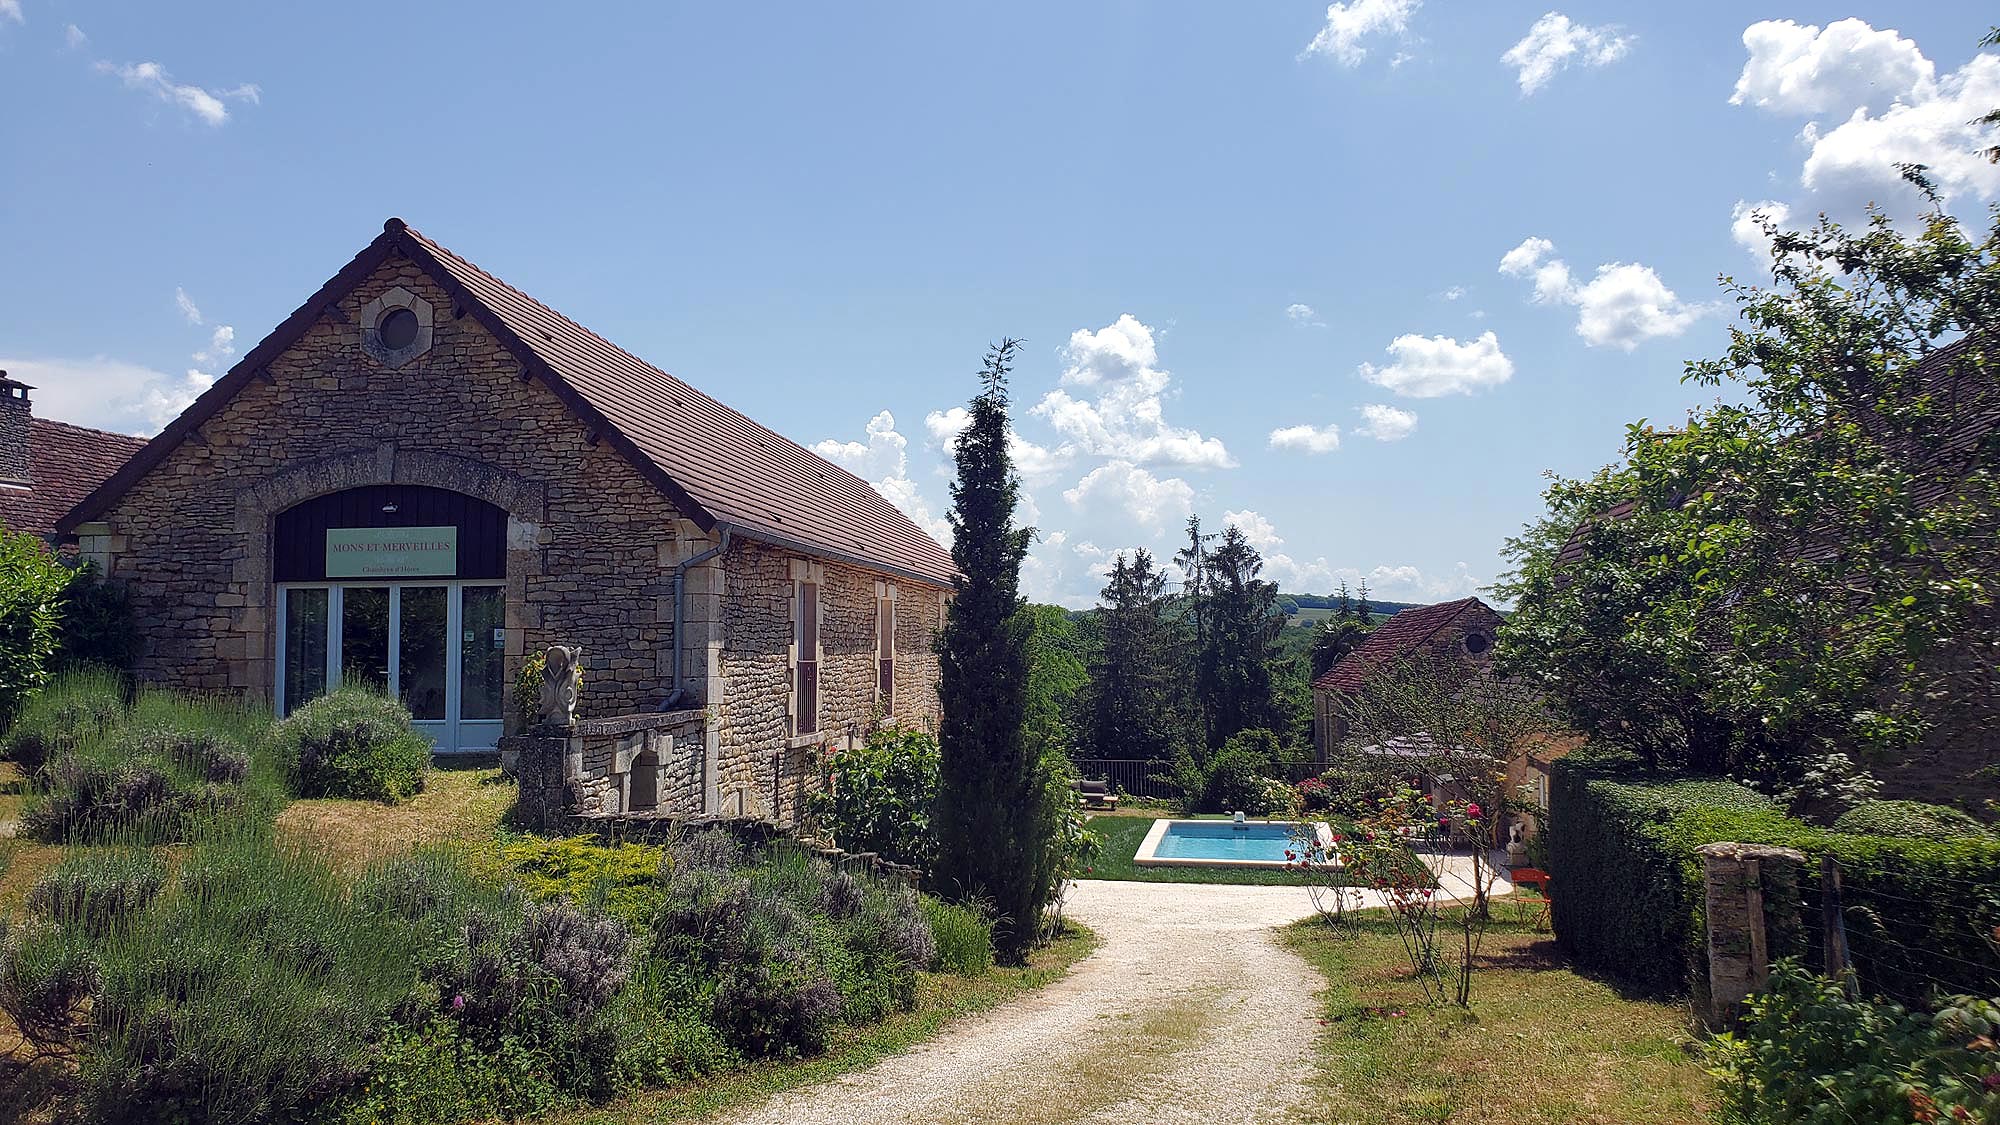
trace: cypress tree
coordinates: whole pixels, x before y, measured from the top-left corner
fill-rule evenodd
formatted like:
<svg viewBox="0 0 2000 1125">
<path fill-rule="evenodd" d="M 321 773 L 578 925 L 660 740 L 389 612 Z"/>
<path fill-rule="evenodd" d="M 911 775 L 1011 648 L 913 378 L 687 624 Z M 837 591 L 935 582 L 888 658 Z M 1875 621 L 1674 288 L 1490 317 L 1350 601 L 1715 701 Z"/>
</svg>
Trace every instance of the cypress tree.
<svg viewBox="0 0 2000 1125">
<path fill-rule="evenodd" d="M 1013 527 L 1019 489 L 1008 447 L 1007 376 L 1019 344 L 1010 338 L 989 350 L 980 374 L 981 391 L 971 402 L 971 420 L 955 445 L 956 474 L 949 520 L 954 536 L 953 555 L 960 573 L 940 638 L 940 783 L 934 819 L 939 848 L 935 875 L 940 888 L 963 901 L 982 901 L 995 910 L 995 950 L 1004 958 L 1017 962 L 1036 938 L 1048 887 L 1044 778 L 1025 735 L 1029 643 L 1033 625 L 1019 593 L 1019 573 L 1033 530 Z"/>
</svg>

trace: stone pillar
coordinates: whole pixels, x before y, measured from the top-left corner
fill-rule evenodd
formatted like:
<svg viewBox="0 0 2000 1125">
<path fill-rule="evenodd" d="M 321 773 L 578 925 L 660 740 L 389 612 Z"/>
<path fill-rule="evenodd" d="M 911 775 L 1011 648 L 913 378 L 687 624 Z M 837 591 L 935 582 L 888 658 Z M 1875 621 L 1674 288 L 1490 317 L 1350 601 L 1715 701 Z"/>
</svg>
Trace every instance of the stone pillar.
<svg viewBox="0 0 2000 1125">
<path fill-rule="evenodd" d="M 1764 845 L 1717 843 L 1698 848 L 1704 866 L 1708 997 L 1697 1009 L 1711 1028 L 1723 1029 L 1734 1023 L 1742 1001 L 1767 986 L 1774 937 L 1782 943 L 1799 929 L 1798 869 L 1805 857 L 1798 850 Z"/>
<path fill-rule="evenodd" d="M 501 756 L 513 755 L 519 785 L 516 818 L 518 826 L 530 832 L 553 832 L 565 830 L 570 801 L 569 764 L 573 749 L 580 753 L 580 744 L 573 748 L 574 738 L 541 730 L 535 733 L 503 737 L 500 741 Z"/>
</svg>

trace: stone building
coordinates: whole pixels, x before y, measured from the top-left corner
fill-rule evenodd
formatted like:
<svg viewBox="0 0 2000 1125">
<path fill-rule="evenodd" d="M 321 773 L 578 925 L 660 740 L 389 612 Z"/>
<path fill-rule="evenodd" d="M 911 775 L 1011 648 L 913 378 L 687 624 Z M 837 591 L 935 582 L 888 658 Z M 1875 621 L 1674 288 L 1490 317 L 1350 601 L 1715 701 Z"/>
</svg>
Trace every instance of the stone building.
<svg viewBox="0 0 2000 1125">
<path fill-rule="evenodd" d="M 281 715 L 337 684 L 358 680 L 397 691 L 441 753 L 490 749 L 534 707 L 514 694 L 524 659 L 554 644 L 581 648 L 583 728 L 602 731 L 618 786 L 590 797 L 600 810 L 732 812 L 788 818 L 830 750 L 881 720 L 916 726 L 935 722 L 937 669 L 932 643 L 955 572 L 950 553 L 865 482 L 603 339 L 393 218 L 371 243 L 60 523 L 89 557 L 131 592 L 146 636 L 139 677 L 190 691 L 225 691 L 268 702 Z"/>
<path fill-rule="evenodd" d="M 1449 602 L 1409 608 L 1392 616 L 1372 632 L 1362 644 L 1347 654 L 1313 682 L 1315 748 L 1319 761 L 1326 762 L 1346 738 L 1348 731 L 1342 703 L 1362 690 L 1371 674 L 1412 660 L 1442 658 L 1464 665 L 1468 677 L 1487 667 L 1502 617 L 1475 596 Z"/>
<path fill-rule="evenodd" d="M 102 484 L 145 443 L 143 439 L 34 416 L 31 387 L 0 372 L 0 527 L 56 541 L 56 522 L 80 500 Z"/>
</svg>

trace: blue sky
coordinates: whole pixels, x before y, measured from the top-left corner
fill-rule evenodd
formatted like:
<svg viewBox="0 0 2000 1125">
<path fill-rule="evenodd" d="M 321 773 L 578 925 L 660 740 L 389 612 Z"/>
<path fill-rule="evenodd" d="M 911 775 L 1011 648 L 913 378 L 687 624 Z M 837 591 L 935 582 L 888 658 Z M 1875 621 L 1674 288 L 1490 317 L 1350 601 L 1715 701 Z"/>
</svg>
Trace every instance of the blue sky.
<svg viewBox="0 0 2000 1125">
<path fill-rule="evenodd" d="M 1965 121 L 2000 102 L 2000 59 L 1974 54 L 1992 12 L 1977 4 L 1520 3 L 1403 1 L 963 5 L 113 5 L 79 0 L 0 0 L 0 365 L 34 385 L 44 416 L 151 433 L 397 215 L 615 341 L 867 477 L 925 522 L 942 516 L 950 430 L 986 343 L 1008 334 L 1027 341 L 1013 391 L 1038 543 L 1026 578 L 1033 597 L 1086 605 L 1114 551 L 1143 546 L 1169 554 L 1188 510 L 1246 527 L 1287 589 L 1317 592 L 1366 576 L 1382 597 L 1424 601 L 1471 592 L 1496 576 L 1502 540 L 1536 514 L 1544 470 L 1582 474 L 1614 457 L 1628 421 L 1672 421 L 1704 396 L 1679 382 L 1682 361 L 1719 350 L 1731 315 L 1715 279 L 1760 274 L 1745 204 L 1852 217 L 1869 198 L 1909 211 L 1893 162 L 1931 162 L 1959 210 L 1972 214 L 2000 190 Z"/>
</svg>

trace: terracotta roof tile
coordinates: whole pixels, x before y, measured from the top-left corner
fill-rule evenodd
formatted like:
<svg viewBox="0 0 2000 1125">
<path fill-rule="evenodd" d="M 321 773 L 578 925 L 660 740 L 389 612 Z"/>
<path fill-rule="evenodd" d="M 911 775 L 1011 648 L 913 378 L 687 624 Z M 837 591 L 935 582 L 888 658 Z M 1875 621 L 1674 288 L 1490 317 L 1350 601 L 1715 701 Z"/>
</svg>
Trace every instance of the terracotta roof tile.
<svg viewBox="0 0 2000 1125">
<path fill-rule="evenodd" d="M 947 585 L 957 570 L 948 551 L 864 480 L 617 346 L 487 272 L 412 228 L 408 234 L 515 333 L 518 339 L 595 407 L 662 471 L 720 521 L 753 537 L 779 540 L 889 565 Z"/>
<path fill-rule="evenodd" d="M 57 520 L 111 476 L 146 443 L 146 439 L 94 429 L 48 419 L 31 418 L 29 431 L 30 485 L 25 488 L 0 485 L 0 523 L 10 530 L 48 536 L 54 533 Z"/>
<path fill-rule="evenodd" d="M 64 517 L 69 526 L 97 516 L 323 316 L 327 307 L 360 282 L 390 254 L 402 251 L 432 271 L 442 285 L 594 427 L 609 429 L 605 435 L 704 529 L 719 525 L 778 545 L 849 560 L 939 585 L 951 585 L 958 571 L 948 551 L 865 481 L 608 341 L 393 218 L 379 236 L 166 428 L 142 454 Z"/>
<path fill-rule="evenodd" d="M 1406 609 L 1394 615 L 1376 629 L 1361 646 L 1344 656 L 1313 683 L 1316 690 L 1358 691 L 1374 668 L 1407 655 L 1418 649 L 1449 624 L 1473 607 L 1487 608 L 1478 597 L 1469 597 L 1448 602 Z"/>
</svg>

